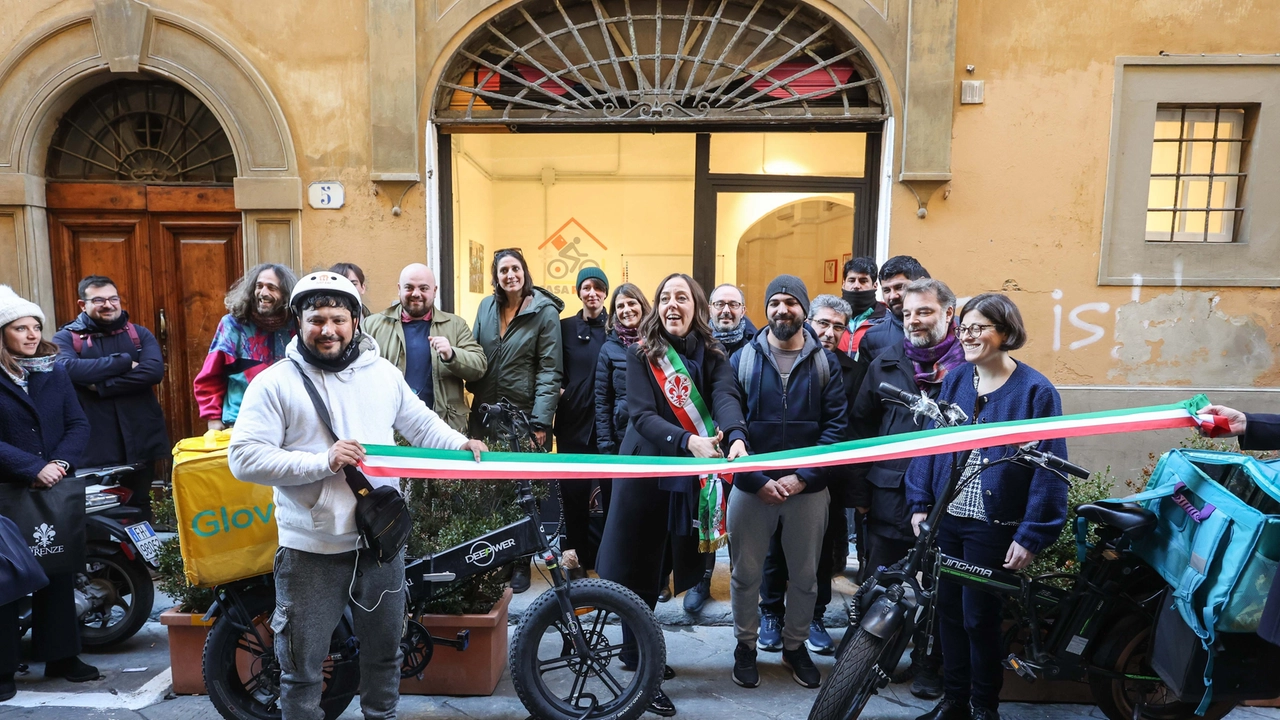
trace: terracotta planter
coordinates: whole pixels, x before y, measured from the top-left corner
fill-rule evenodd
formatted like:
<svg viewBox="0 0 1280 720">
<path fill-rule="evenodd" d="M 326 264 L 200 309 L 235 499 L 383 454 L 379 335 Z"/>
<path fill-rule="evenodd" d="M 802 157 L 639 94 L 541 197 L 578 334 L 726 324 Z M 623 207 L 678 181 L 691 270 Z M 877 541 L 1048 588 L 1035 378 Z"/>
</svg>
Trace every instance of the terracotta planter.
<svg viewBox="0 0 1280 720">
<path fill-rule="evenodd" d="M 432 660 L 420 678 L 402 679 L 400 690 L 402 694 L 425 695 L 485 696 L 493 693 L 507 665 L 508 645 L 508 610 L 512 597 L 512 590 L 508 587 L 489 613 L 461 615 L 425 615 L 417 619 L 433 636 L 451 638 L 464 628 L 470 631 L 469 649 L 460 652 L 448 647 L 437 646 Z"/>
<path fill-rule="evenodd" d="M 180 695 L 207 695 L 202 673 L 202 657 L 206 638 L 213 621 L 206 622 L 202 618 L 203 614 L 184 613 L 175 608 L 164 612 L 160 615 L 160 623 L 168 628 L 170 663 L 172 675 L 173 693 Z"/>
</svg>

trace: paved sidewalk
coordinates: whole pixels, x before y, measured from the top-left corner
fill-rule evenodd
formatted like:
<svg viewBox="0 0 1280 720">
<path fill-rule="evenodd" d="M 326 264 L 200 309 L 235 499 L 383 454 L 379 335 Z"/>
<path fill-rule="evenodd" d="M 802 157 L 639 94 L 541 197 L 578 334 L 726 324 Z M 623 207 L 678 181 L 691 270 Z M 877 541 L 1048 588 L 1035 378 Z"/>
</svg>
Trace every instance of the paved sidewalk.
<svg viewBox="0 0 1280 720">
<path fill-rule="evenodd" d="M 39 664 L 20 683 L 20 692 L 13 702 L 0 704 L 1 720 L 221 720 L 206 697 L 168 695 L 167 646 L 161 626 L 150 622 L 143 632 L 118 653 L 85 656 L 103 670 L 105 679 L 80 685 L 42 679 Z M 731 682 L 733 630 L 725 626 L 667 627 L 668 659 L 679 675 L 664 686 L 678 707 L 680 717 L 701 720 L 740 720 L 805 719 L 816 692 L 798 686 L 780 666 L 780 654 L 760 653 L 761 687 L 751 690 L 740 688 Z M 508 675 L 504 677 L 493 697 L 479 698 L 403 696 L 399 716 L 407 720 L 438 718 L 449 720 L 522 720 L 528 715 L 516 698 Z M 912 697 L 907 686 L 891 686 L 871 701 L 863 717 L 878 720 L 911 720 L 931 707 L 932 703 Z M 1059 704 L 1005 704 L 1002 708 L 1003 717 L 1020 720 L 1068 720 L 1103 717 L 1094 706 Z M 1280 710 L 1239 708 L 1229 716 L 1230 720 L 1280 720 Z M 814 657 L 824 676 L 831 668 L 832 658 Z M 362 717 L 355 702 L 341 719 L 358 720 Z M 146 666 L 147 673 L 123 673 L 122 669 Z M 442 653 L 437 659 L 447 661 L 448 653 Z"/>
</svg>

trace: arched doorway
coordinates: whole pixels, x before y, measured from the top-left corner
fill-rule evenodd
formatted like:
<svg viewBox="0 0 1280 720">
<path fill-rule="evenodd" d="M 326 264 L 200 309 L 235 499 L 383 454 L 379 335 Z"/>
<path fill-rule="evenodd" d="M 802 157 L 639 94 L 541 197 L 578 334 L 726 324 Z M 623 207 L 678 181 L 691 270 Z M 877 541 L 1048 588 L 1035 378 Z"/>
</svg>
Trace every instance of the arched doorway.
<svg viewBox="0 0 1280 720">
<path fill-rule="evenodd" d="M 596 235 L 598 259 L 611 277 L 652 276 L 681 268 L 710 288 L 733 261 L 717 249 L 717 212 L 725 193 L 846 193 L 859 195 L 846 253 L 871 253 L 874 243 L 882 127 L 888 104 L 880 72 L 856 38 L 839 21 L 807 3 L 790 0 L 718 0 L 703 5 L 645 0 L 526 0 L 496 13 L 462 41 L 443 68 L 431 100 L 431 120 L 438 137 L 441 266 L 456 270 L 441 277 L 441 295 L 446 303 L 457 298 L 464 312 L 479 296 L 468 292 L 467 267 L 484 264 L 493 248 L 520 246 L 535 267 L 555 262 L 556 228 L 572 224 Z M 461 137 L 465 133 L 519 133 L 511 136 Z M 577 310 L 570 285 L 566 309 Z"/>
<path fill-rule="evenodd" d="M 787 203 L 764 214 L 741 233 L 733 250 L 738 270 L 731 281 L 743 291 L 749 315 L 758 328 L 768 323 L 764 313 L 764 292 L 769 282 L 779 274 L 792 274 L 803 280 L 811 298 L 823 293 L 840 295 L 843 263 L 849 258 L 848 239 L 853 233 L 854 210 L 852 197 L 816 196 Z M 736 228 L 725 228 L 730 233 Z"/>
<path fill-rule="evenodd" d="M 190 436 L 200 427 L 190 390 L 224 310 L 222 300 L 227 288 L 243 272 L 242 215 L 236 208 L 233 186 L 237 166 L 230 140 L 216 116 L 192 93 L 176 83 L 155 79 L 132 78 L 111 81 L 93 88 L 77 100 L 56 123 L 45 164 L 48 221 L 57 324 L 67 323 L 77 315 L 77 281 L 91 273 L 113 278 L 132 321 L 151 330 L 160 342 L 166 361 L 166 376 L 159 390 L 172 438 Z"/>
</svg>

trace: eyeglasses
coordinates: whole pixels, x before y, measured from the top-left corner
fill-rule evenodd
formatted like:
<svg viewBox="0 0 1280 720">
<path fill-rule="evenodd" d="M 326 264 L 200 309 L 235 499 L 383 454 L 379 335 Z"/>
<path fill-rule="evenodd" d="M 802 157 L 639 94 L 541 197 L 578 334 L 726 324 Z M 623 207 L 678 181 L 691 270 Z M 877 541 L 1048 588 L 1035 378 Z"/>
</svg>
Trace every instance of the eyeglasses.
<svg viewBox="0 0 1280 720">
<path fill-rule="evenodd" d="M 714 309 L 718 311 L 728 308 L 736 311 L 741 309 L 744 307 L 743 303 L 735 301 L 717 301 L 710 304 Z"/>
<path fill-rule="evenodd" d="M 815 329 L 822 331 L 833 328 L 837 334 L 843 334 L 847 329 L 847 324 L 835 323 L 824 320 L 810 320 L 810 324 L 815 327 Z"/>
<path fill-rule="evenodd" d="M 957 335 L 960 337 L 980 337 L 987 329 L 993 329 L 997 326 L 988 324 L 976 324 L 963 325 L 957 326 Z"/>
<path fill-rule="evenodd" d="M 96 308 L 99 308 L 109 304 L 109 305 L 118 306 L 121 302 L 121 298 L 118 296 L 113 296 L 109 297 L 96 297 L 87 299 L 86 302 Z"/>
<path fill-rule="evenodd" d="M 499 249 L 494 251 L 494 255 L 495 257 L 503 253 L 510 253 L 514 254 L 519 257 L 523 258 L 522 249 L 518 247 L 507 248 Z"/>
</svg>

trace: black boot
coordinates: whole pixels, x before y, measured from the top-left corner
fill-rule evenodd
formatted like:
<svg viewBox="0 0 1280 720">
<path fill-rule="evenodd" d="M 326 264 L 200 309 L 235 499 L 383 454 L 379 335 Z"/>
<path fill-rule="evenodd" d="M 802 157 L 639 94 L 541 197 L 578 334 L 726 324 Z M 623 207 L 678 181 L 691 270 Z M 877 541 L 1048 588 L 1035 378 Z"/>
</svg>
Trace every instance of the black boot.
<svg viewBox="0 0 1280 720">
<path fill-rule="evenodd" d="M 16 694 L 16 685 L 13 674 L 8 674 L 4 675 L 0 675 L 0 703 L 13 698 Z"/>
<path fill-rule="evenodd" d="M 677 712 L 675 707 L 670 699 L 660 687 L 656 692 L 650 704 L 647 709 L 648 712 L 664 717 L 671 717 L 675 716 Z"/>
<path fill-rule="evenodd" d="M 998 711 L 989 708 L 973 707 L 971 716 L 972 720 L 1001 720 Z"/>
<path fill-rule="evenodd" d="M 916 720 L 971 720 L 971 713 L 968 703 L 956 702 L 949 698 L 945 698 L 930 711 L 916 718 Z"/>
<path fill-rule="evenodd" d="M 72 657 L 46 663 L 44 674 L 46 678 L 63 678 L 71 682 L 86 682 L 96 680 L 101 676 L 98 669 L 81 661 L 76 655 Z"/>
<path fill-rule="evenodd" d="M 519 594 L 528 590 L 531 583 L 530 559 L 524 559 L 516 562 L 511 575 L 510 584 L 514 594 Z"/>
</svg>

